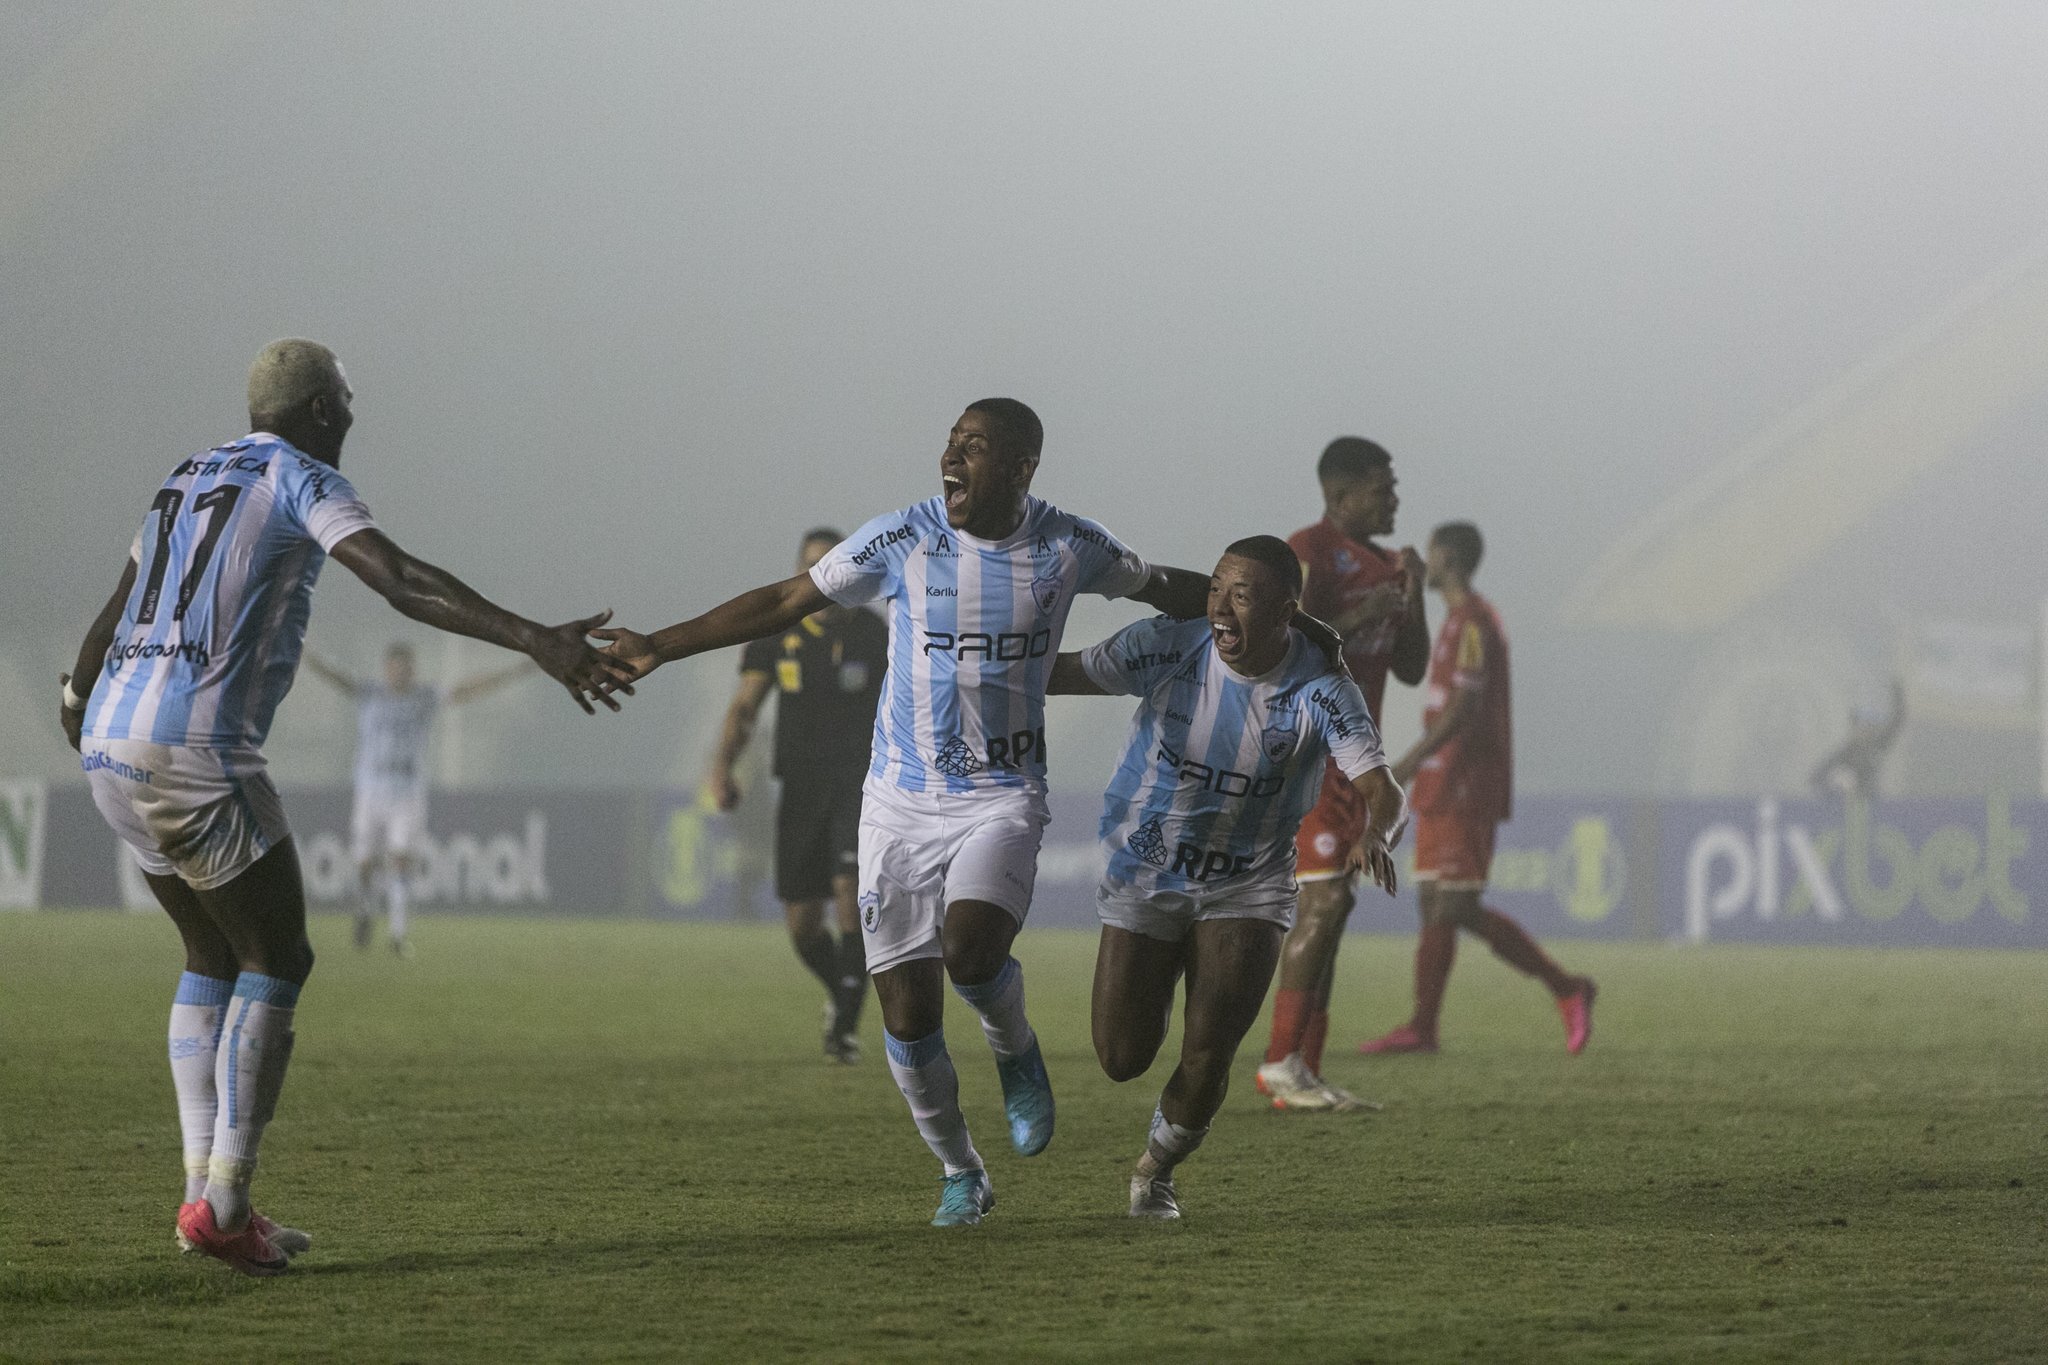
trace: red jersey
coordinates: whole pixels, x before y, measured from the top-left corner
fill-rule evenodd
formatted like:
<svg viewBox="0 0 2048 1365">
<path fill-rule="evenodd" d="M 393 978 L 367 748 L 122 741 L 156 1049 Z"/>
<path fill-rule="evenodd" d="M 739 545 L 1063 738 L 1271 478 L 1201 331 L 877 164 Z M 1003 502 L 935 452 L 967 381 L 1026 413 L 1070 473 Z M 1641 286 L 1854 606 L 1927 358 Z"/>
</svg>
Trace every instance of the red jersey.
<svg viewBox="0 0 2048 1365">
<path fill-rule="evenodd" d="M 1476 690 L 1479 694 L 1460 732 L 1422 762 L 1410 790 L 1411 806 L 1419 813 L 1457 813 L 1471 818 L 1504 821 L 1511 815 L 1512 749 L 1509 659 L 1504 631 L 1494 607 L 1477 593 L 1468 593 L 1464 602 L 1446 615 L 1433 646 L 1426 685 L 1425 729 L 1434 725 L 1456 691 Z"/>
<path fill-rule="evenodd" d="M 1301 610 L 1328 622 L 1355 604 L 1366 592 L 1403 575 L 1402 557 L 1392 551 L 1352 540 L 1326 518 L 1290 536 L 1288 543 L 1304 566 L 1306 578 Z M 1396 612 L 1350 637 L 1345 646 L 1345 662 L 1364 695 L 1375 723 L 1380 722 L 1387 678 L 1404 614 Z"/>
</svg>

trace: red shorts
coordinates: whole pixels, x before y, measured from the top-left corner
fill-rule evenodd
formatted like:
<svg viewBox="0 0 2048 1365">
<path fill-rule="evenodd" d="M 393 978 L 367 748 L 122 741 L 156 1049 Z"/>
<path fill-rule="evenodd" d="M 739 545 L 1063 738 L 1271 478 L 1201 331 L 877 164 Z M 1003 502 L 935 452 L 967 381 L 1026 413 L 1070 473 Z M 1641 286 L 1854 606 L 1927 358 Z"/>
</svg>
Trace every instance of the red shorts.
<svg viewBox="0 0 2048 1365">
<path fill-rule="evenodd" d="M 1351 783 L 1332 764 L 1326 771 L 1317 804 L 1304 819 L 1297 835 L 1297 881 L 1331 880 L 1343 875 L 1347 853 L 1363 837 L 1369 818 L 1368 808 Z"/>
<path fill-rule="evenodd" d="M 1455 811 L 1417 813 L 1414 826 L 1414 880 L 1435 882 L 1441 887 L 1459 889 L 1482 887 L 1488 882 L 1498 823 L 1488 818 L 1471 816 Z"/>
</svg>

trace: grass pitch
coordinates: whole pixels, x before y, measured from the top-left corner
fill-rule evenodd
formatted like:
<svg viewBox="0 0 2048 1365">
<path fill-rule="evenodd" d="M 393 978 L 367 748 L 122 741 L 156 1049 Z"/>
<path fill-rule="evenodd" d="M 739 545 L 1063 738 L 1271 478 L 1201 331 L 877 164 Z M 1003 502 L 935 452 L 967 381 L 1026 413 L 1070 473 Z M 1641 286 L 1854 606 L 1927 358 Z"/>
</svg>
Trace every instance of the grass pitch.
<svg viewBox="0 0 2048 1365">
<path fill-rule="evenodd" d="M 1092 935 L 1028 931 L 1019 946 L 1060 1104 L 1058 1139 L 1028 1163 L 1007 1149 L 992 1064 L 971 1016 L 955 1001 L 948 1023 L 966 1106 L 998 1191 L 998 1209 L 981 1229 L 929 1229 L 937 1176 L 888 1077 L 871 1009 L 866 1063 L 839 1070 L 818 1055 L 818 993 L 774 927 L 426 920 L 414 960 L 354 953 L 341 920 L 315 923 L 321 960 L 300 1008 L 296 1057 L 258 1182 L 259 1205 L 317 1238 L 290 1277 L 259 1283 L 172 1250 L 180 1159 L 162 1035 L 179 956 L 163 918 L 50 914 L 0 919 L 0 1358 L 68 1360 L 1146 1360 L 2048 1360 L 2048 955 L 1564 946 L 1562 957 L 1602 980 L 1597 1036 L 1584 1058 L 1566 1058 L 1548 1000 L 1467 940 L 1452 984 L 1443 1056 L 1366 1061 L 1348 1043 L 1403 1017 L 1409 939 L 1353 938 L 1346 947 L 1329 1073 L 1388 1107 L 1378 1116 L 1288 1116 L 1259 1108 L 1249 1048 L 1213 1137 L 1183 1171 L 1184 1223 L 1136 1227 L 1123 1216 L 1124 1182 L 1176 1042 L 1146 1079 L 1114 1087 L 1097 1071 L 1086 1033 Z"/>
</svg>

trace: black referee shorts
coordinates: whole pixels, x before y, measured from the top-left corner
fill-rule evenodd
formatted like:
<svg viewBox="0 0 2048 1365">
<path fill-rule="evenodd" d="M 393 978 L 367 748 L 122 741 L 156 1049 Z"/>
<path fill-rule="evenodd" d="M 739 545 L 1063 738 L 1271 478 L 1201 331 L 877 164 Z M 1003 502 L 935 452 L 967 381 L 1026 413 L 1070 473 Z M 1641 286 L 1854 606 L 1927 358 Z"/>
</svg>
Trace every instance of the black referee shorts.
<svg viewBox="0 0 2048 1365">
<path fill-rule="evenodd" d="M 784 781 L 778 810 L 775 854 L 777 895 L 784 903 L 830 900 L 834 876 L 856 874 L 864 769 L 850 780 L 840 779 Z"/>
</svg>

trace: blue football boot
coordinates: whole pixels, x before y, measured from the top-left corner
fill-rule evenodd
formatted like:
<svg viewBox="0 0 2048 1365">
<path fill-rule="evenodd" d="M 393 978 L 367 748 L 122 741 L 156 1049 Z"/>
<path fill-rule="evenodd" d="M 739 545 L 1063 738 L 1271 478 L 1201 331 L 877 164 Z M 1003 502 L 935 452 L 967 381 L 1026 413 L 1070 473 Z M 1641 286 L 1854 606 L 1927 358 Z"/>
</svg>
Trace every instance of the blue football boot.
<svg viewBox="0 0 2048 1365">
<path fill-rule="evenodd" d="M 943 1177 L 941 1199 L 931 1225 L 940 1227 L 977 1225 L 994 1206 L 995 1198 L 991 1184 L 984 1170 L 971 1170 Z"/>
<path fill-rule="evenodd" d="M 1040 1153 L 1049 1145 L 1054 1131 L 1055 1109 L 1051 1087 L 1036 1036 L 1026 1053 L 1010 1058 L 997 1058 L 997 1064 L 1013 1146 L 1019 1154 L 1028 1157 Z"/>
</svg>

